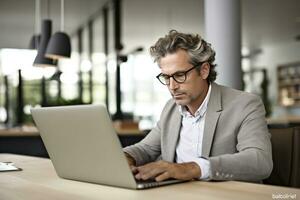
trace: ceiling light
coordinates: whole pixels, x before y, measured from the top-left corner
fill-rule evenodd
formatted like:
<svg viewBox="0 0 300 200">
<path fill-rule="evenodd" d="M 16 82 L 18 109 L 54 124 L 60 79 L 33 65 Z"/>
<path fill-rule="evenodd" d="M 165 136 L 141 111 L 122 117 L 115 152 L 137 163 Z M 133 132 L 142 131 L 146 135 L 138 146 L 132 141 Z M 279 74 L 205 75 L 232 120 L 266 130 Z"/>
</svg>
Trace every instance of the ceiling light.
<svg viewBox="0 0 300 200">
<path fill-rule="evenodd" d="M 31 38 L 29 46 L 29 49 L 38 49 L 39 44 L 40 42 L 40 38 L 41 38 L 40 34 L 36 35 L 33 35 Z"/>
<path fill-rule="evenodd" d="M 47 47 L 45 56 L 48 58 L 56 59 L 63 58 L 70 58 L 71 54 L 71 45 L 69 36 L 65 33 L 63 32 L 64 26 L 64 0 L 61 0 L 61 30 L 60 32 L 56 32 L 51 38 Z"/>
<path fill-rule="evenodd" d="M 56 66 L 56 62 L 52 59 L 47 58 L 45 57 L 45 53 L 47 46 L 49 40 L 51 35 L 52 24 L 51 20 L 43 20 L 42 23 L 42 28 L 41 41 L 38 49 L 38 53 L 34 61 L 33 66 L 41 67 Z"/>
</svg>

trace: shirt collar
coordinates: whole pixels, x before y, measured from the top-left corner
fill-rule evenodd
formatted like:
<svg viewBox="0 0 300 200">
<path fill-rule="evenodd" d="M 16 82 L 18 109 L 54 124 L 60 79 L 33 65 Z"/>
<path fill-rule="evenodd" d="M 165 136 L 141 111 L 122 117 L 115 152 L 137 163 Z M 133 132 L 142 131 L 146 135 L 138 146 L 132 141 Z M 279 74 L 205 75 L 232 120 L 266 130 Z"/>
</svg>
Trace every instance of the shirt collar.
<svg viewBox="0 0 300 200">
<path fill-rule="evenodd" d="M 206 96 L 204 100 L 195 113 L 195 118 L 199 118 L 203 117 L 203 116 L 206 112 L 209 99 L 210 99 L 211 89 L 211 84 L 209 84 L 209 88 Z M 191 113 L 187 111 L 187 110 L 186 106 L 179 106 L 179 110 L 180 114 L 184 117 L 192 117 Z"/>
</svg>

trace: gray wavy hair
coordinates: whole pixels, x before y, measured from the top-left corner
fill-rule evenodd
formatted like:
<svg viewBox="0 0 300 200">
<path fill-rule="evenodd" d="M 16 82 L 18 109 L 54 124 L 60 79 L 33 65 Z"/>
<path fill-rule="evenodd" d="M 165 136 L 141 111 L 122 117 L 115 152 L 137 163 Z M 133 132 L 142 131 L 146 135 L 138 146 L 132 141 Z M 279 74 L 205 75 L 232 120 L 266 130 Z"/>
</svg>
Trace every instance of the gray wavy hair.
<svg viewBox="0 0 300 200">
<path fill-rule="evenodd" d="M 214 64 L 215 58 L 215 51 L 211 48 L 211 44 L 208 43 L 197 34 L 188 34 L 177 32 L 176 30 L 172 30 L 164 37 L 159 38 L 155 45 L 150 47 L 150 53 L 153 58 L 155 62 L 159 63 L 162 58 L 169 54 L 175 53 L 177 50 L 181 49 L 186 50 L 190 57 L 190 62 L 194 67 L 205 62 L 209 63 L 210 67 L 210 71 L 207 80 L 209 82 L 214 82 L 216 79 L 217 73 L 215 70 L 216 64 Z M 196 69 L 199 71 L 201 70 L 198 68 Z"/>
</svg>

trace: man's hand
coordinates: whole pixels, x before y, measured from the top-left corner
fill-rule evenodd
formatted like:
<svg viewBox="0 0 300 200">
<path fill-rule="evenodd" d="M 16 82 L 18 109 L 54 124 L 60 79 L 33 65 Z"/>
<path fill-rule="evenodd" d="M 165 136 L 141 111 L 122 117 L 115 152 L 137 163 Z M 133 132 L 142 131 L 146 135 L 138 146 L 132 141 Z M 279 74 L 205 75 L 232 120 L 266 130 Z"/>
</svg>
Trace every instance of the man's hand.
<svg viewBox="0 0 300 200">
<path fill-rule="evenodd" d="M 181 180 L 193 180 L 191 179 L 197 178 L 201 176 L 201 170 L 199 166 L 195 162 L 183 163 L 180 164 L 176 163 L 172 163 L 164 161 L 158 161 L 156 162 L 149 163 L 147 164 L 142 166 L 136 167 L 134 167 L 135 174 L 135 178 L 139 180 L 141 179 L 144 180 L 155 178 L 156 181 L 162 181 L 171 178 L 173 178 Z"/>
<path fill-rule="evenodd" d="M 124 153 L 130 168 L 133 174 L 134 172 L 134 174 L 137 173 L 136 166 L 135 168 L 136 163 L 135 159 L 127 153 Z"/>
</svg>

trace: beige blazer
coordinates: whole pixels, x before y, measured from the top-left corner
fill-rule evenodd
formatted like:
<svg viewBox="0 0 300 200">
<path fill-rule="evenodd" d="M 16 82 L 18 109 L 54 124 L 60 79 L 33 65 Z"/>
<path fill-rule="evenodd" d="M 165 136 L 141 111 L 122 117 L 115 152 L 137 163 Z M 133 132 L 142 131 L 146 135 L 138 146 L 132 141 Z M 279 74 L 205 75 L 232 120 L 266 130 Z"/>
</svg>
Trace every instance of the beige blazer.
<svg viewBox="0 0 300 200">
<path fill-rule="evenodd" d="M 269 176 L 273 167 L 270 136 L 266 124 L 264 107 L 260 98 L 256 95 L 236 90 L 213 83 L 205 120 L 202 149 L 202 157 L 208 159 L 211 165 L 210 180 L 231 180 L 254 181 L 259 181 Z M 124 148 L 124 151 L 131 155 L 136 161 L 138 166 L 156 160 L 160 157 L 165 161 L 174 162 L 176 149 L 180 132 L 182 117 L 179 112 L 179 108 L 172 99 L 167 102 L 162 112 L 160 119 L 154 129 L 140 142 L 134 145 Z"/>
</svg>

